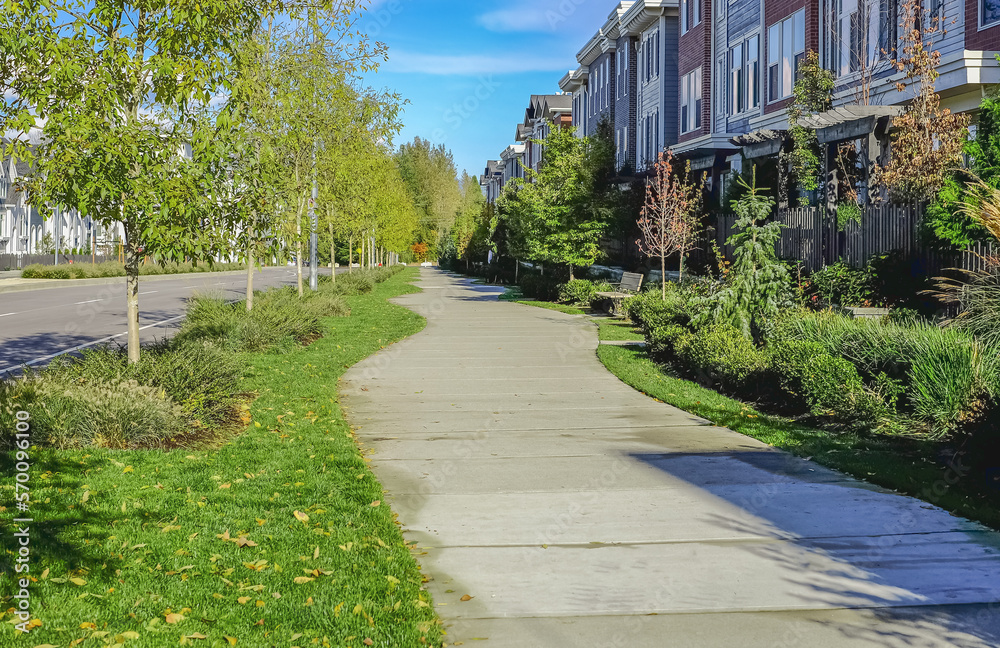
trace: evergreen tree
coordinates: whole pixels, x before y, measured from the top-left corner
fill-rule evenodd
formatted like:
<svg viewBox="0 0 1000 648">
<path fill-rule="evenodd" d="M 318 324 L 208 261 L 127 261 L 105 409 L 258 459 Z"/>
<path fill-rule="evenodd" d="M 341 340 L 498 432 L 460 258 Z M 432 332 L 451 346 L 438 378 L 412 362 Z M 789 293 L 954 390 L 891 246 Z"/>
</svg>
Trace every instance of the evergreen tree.
<svg viewBox="0 0 1000 648">
<path fill-rule="evenodd" d="M 766 320 L 774 317 L 790 298 L 790 278 L 787 270 L 777 257 L 776 247 L 781 235 L 782 224 L 774 221 L 767 222 L 776 203 L 772 198 L 762 195 L 755 182 L 745 187 L 747 191 L 739 200 L 733 202 L 732 207 L 737 217 L 735 225 L 737 231 L 726 243 L 734 248 L 734 259 L 724 288 L 714 295 L 705 299 L 705 308 L 693 323 L 698 326 L 711 322 L 729 324 L 741 331 L 748 338 L 759 334 Z"/>
</svg>

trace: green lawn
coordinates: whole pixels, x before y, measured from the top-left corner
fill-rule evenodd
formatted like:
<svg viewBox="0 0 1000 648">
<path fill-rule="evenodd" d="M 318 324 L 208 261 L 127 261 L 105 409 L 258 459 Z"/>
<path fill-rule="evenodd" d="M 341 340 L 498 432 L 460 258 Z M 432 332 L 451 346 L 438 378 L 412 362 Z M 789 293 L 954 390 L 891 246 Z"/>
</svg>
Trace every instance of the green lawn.
<svg viewBox="0 0 1000 648">
<path fill-rule="evenodd" d="M 506 288 L 506 292 L 499 297 L 500 300 L 547 309 L 573 315 L 581 315 L 587 313 L 584 309 L 580 307 L 556 303 L 523 298 L 519 287 L 514 286 Z"/>
<path fill-rule="evenodd" d="M 245 389 L 257 393 L 246 432 L 219 449 L 192 451 L 32 451 L 32 512 L 30 574 L 33 617 L 42 623 L 26 637 L 13 636 L 11 587 L 5 587 L 0 643 L 7 645 L 100 646 L 114 644 L 149 648 L 181 644 L 212 646 L 441 646 L 442 632 L 429 596 L 421 590 L 422 576 L 344 419 L 337 397 L 337 381 L 347 368 L 389 344 L 423 329 L 424 319 L 385 300 L 417 289 L 408 284 L 417 271 L 410 269 L 377 286 L 373 294 L 348 298 L 353 315 L 329 320 L 329 335 L 287 355 L 253 356 Z M 8 561 L 14 548 L 11 534 L 3 533 Z"/>
<path fill-rule="evenodd" d="M 595 318 L 595 322 L 598 324 L 599 332 L 599 340 L 604 341 L 644 341 L 644 335 L 631 324 L 620 319 L 606 318 Z"/>
<path fill-rule="evenodd" d="M 963 516 L 978 520 L 1000 529 L 1000 492 L 987 490 L 983 484 L 964 485 L 956 482 L 956 471 L 940 464 L 937 456 L 941 449 L 938 444 L 890 437 L 881 437 L 835 432 L 808 427 L 781 417 L 764 414 L 747 404 L 674 376 L 649 358 L 643 349 L 605 345 L 598 347 L 598 356 L 608 369 L 628 385 L 654 398 L 766 443 L 874 483 L 913 495 Z"/>
</svg>

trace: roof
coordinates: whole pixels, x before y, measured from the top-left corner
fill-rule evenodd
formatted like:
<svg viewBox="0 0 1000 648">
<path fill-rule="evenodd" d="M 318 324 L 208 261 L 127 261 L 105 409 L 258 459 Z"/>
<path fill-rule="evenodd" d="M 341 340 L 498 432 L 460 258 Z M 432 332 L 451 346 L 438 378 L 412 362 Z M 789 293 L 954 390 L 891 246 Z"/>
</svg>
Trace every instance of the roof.
<svg viewBox="0 0 1000 648">
<path fill-rule="evenodd" d="M 799 120 L 799 124 L 810 129 L 819 129 L 844 124 L 862 119 L 899 116 L 906 110 L 901 106 L 873 106 L 847 105 L 817 114 L 806 116 Z"/>
</svg>

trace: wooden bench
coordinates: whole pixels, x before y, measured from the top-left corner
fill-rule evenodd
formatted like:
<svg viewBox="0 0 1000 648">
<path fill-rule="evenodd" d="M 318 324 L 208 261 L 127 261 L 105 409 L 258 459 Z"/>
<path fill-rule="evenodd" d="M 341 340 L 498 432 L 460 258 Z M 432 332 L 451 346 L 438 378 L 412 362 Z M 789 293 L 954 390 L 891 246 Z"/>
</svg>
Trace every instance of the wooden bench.
<svg viewBox="0 0 1000 648">
<path fill-rule="evenodd" d="M 597 296 L 610 302 L 609 312 L 613 315 L 619 314 L 621 302 L 627 297 L 638 293 L 640 289 L 643 279 L 643 275 L 638 273 L 624 272 L 622 275 L 621 281 L 617 284 L 615 292 L 598 292 Z"/>
</svg>

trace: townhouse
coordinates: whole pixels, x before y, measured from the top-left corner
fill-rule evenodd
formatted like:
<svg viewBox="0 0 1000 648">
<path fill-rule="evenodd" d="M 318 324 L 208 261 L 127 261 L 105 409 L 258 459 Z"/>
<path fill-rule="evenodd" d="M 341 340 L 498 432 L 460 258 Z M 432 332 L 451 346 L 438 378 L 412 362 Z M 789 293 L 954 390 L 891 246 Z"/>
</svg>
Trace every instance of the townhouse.
<svg viewBox="0 0 1000 648">
<path fill-rule="evenodd" d="M 638 0 L 615 4 L 605 21 L 576 54 L 576 66 L 558 81 L 562 95 L 533 95 L 523 123 L 518 125 L 515 140 L 525 147 L 523 164 L 536 169 L 542 155 L 533 141 L 543 135 L 552 114 L 537 107 L 541 98 L 569 107 L 558 113 L 561 125 L 568 122 L 579 137 L 594 135 L 603 121 L 612 127 L 619 169 L 647 173 L 663 149 L 670 148 L 703 175 L 710 190 L 721 195 L 726 180 L 746 163 L 774 157 L 787 142 L 788 110 L 800 66 L 809 51 L 817 52 L 821 65 L 834 73 L 836 80 L 832 111 L 810 118 L 808 125 L 816 129 L 821 144 L 853 143 L 877 156 L 887 143 L 891 120 L 913 96 L 912 86 L 900 93 L 896 85 L 906 81 L 892 62 L 901 43 L 903 0 Z M 942 53 L 936 87 L 945 108 L 974 115 L 988 86 L 1000 83 L 1000 0 L 924 0 L 922 24 L 938 28 L 931 37 L 932 48 Z"/>
<path fill-rule="evenodd" d="M 61 249 L 79 248 L 90 251 L 94 245 L 100 248 L 122 239 L 121 228 L 106 229 L 88 217 L 82 217 L 76 210 L 56 208 L 51 218 L 43 219 L 37 209 L 28 205 L 25 193 L 17 188 L 18 182 L 29 170 L 27 165 L 8 157 L 0 161 L 0 254 L 24 255 L 41 253 L 43 246 L 50 241 Z"/>
<path fill-rule="evenodd" d="M 539 142 L 547 137 L 553 128 L 569 128 L 574 125 L 573 106 L 574 98 L 568 94 L 547 94 L 543 95 L 531 95 L 522 122 L 515 125 L 514 142 L 501 152 L 499 160 L 489 160 L 479 179 L 481 189 L 488 202 L 494 202 L 499 196 L 506 184 L 515 179 L 525 179 L 528 170 L 538 171 L 542 162 L 543 148 Z"/>
</svg>

